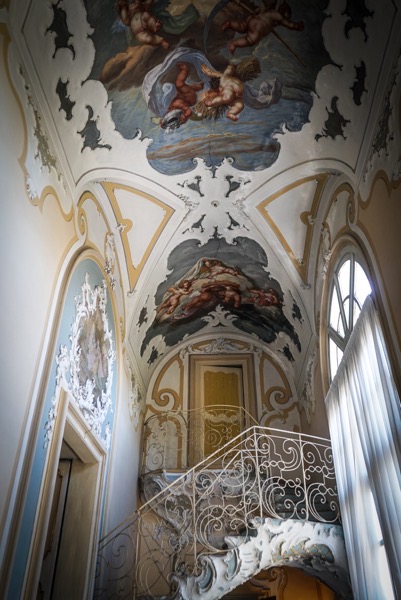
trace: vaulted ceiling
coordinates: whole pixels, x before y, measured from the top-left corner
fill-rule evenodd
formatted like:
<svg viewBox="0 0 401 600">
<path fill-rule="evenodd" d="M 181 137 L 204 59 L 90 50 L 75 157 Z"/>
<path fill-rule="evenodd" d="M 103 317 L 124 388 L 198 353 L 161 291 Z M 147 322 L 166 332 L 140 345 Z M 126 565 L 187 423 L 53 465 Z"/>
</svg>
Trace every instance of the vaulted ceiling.
<svg viewBox="0 0 401 600">
<path fill-rule="evenodd" d="M 15 83 L 31 117 L 28 143 L 38 151 L 26 162 L 29 190 L 33 198 L 50 184 L 66 216 L 75 204 L 80 234 L 106 250 L 106 268 L 124 319 L 121 325 L 145 385 L 161 357 L 182 341 L 211 332 L 262 340 L 292 370 L 295 382 L 299 382 L 316 335 L 319 292 L 325 260 L 320 247 L 329 203 L 335 190 L 345 183 L 362 196 L 369 193 L 372 174 L 386 157 L 389 135 L 379 117 L 392 109 L 387 101 L 399 48 L 400 12 L 394 1 L 290 0 L 278 3 L 260 0 L 162 0 L 131 2 L 104 0 L 27 0 L 10 4 L 10 24 L 21 54 L 21 68 Z"/>
</svg>

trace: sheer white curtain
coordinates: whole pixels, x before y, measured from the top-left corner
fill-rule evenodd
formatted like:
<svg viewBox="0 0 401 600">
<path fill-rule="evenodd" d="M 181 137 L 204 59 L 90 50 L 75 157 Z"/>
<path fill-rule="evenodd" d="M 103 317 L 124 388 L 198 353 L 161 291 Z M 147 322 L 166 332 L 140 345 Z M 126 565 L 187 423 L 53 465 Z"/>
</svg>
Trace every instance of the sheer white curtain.
<svg viewBox="0 0 401 600">
<path fill-rule="evenodd" d="M 380 324 L 372 299 L 368 296 L 345 351 L 344 355 L 326 398 L 326 405 L 332 444 L 352 585 L 356 600 L 387 600 L 394 598 L 388 576 L 389 568 L 396 598 L 401 599 L 401 414 L 400 401 L 392 375 Z"/>
</svg>

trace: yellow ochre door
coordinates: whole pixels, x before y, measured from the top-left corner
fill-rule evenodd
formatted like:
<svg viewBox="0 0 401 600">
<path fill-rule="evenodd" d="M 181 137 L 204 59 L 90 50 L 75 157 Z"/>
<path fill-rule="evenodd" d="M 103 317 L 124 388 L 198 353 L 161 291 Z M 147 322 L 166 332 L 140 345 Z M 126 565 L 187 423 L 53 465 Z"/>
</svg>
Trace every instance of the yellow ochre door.
<svg viewBox="0 0 401 600">
<path fill-rule="evenodd" d="M 241 366 L 202 365 L 201 370 L 201 383 L 200 388 L 201 404 L 204 408 L 204 440 L 203 444 L 204 456 L 208 456 L 220 448 L 241 432 L 242 426 L 243 388 L 243 371 Z"/>
</svg>

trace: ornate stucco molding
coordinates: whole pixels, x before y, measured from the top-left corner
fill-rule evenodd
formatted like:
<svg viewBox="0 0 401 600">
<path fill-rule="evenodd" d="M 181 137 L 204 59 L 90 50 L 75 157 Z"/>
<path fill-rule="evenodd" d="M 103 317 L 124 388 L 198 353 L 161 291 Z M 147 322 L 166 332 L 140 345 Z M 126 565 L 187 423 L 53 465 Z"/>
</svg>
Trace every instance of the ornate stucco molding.
<svg viewBox="0 0 401 600">
<path fill-rule="evenodd" d="M 314 351 L 310 357 L 307 364 L 305 381 L 301 392 L 300 399 L 300 404 L 306 415 L 308 423 L 310 424 L 312 415 L 315 411 L 316 403 L 314 393 L 313 374 L 315 359 L 316 352 Z"/>
<path fill-rule="evenodd" d="M 129 412 L 132 423 L 136 432 L 138 430 L 141 418 L 145 412 L 145 399 L 141 389 L 139 385 L 138 380 L 131 366 L 128 363 L 128 368 L 130 376 L 129 408 Z"/>
<path fill-rule="evenodd" d="M 110 449 L 111 435 L 110 422 L 105 423 L 108 414 L 112 409 L 112 398 L 113 364 L 115 360 L 114 344 L 107 316 L 107 294 L 105 282 L 102 287 L 97 286 L 92 290 L 87 273 L 80 296 L 76 298 L 75 316 L 69 338 L 71 346 L 61 345 L 56 360 L 57 367 L 56 376 L 56 388 L 52 400 L 45 428 L 45 440 L 44 444 L 46 448 L 51 439 L 57 414 L 57 406 L 61 387 L 68 391 L 80 409 L 91 430 L 102 439 L 107 449 Z"/>
<path fill-rule="evenodd" d="M 320 579 L 335 590 L 339 598 L 349 600 L 352 596 L 349 578 L 342 527 L 338 525 L 326 525 L 305 521 L 273 519 L 268 518 L 254 521 L 254 536 L 241 539 L 230 537 L 225 538 L 228 549 L 226 554 L 206 556 L 203 560 L 201 573 L 197 576 L 187 577 L 176 574 L 172 576 L 180 588 L 177 597 L 183 600 L 197 599 L 214 600 L 231 591 L 248 580 L 256 573 L 273 567 L 290 566 L 299 568 L 315 577 L 317 572 Z"/>
<path fill-rule="evenodd" d="M 253 353 L 257 351 L 256 347 L 250 344 L 239 343 L 224 337 L 218 337 L 204 343 L 192 344 L 188 345 L 185 351 L 191 354 L 221 354 L 238 353 L 249 352 Z"/>
</svg>

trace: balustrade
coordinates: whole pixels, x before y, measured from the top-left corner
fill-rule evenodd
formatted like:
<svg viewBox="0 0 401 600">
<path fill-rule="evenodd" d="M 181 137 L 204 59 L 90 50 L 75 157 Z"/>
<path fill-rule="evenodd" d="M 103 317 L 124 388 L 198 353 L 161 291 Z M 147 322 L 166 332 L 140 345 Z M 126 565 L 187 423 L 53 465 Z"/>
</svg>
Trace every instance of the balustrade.
<svg viewBox="0 0 401 600">
<path fill-rule="evenodd" d="M 253 425 L 257 425 L 256 421 L 243 407 L 224 405 L 214 405 L 204 408 L 161 412 L 151 416 L 145 421 L 143 428 L 144 443 L 142 467 L 142 474 L 161 471 L 181 471 L 189 469 L 199 463 L 207 456 L 222 447 L 241 432 Z"/>
<path fill-rule="evenodd" d="M 228 545 L 232 548 L 253 536 L 259 525 L 265 518 L 294 519 L 327 523 L 339 523 L 339 513 L 331 448 L 328 440 L 301 434 L 257 426 L 253 426 L 236 436 L 172 482 L 160 466 L 168 464 L 167 442 L 162 446 L 160 463 L 154 460 L 146 464 L 142 478 L 142 491 L 145 502 L 136 515 L 136 565 L 131 574 L 136 586 L 136 597 L 151 598 L 169 595 L 175 587 L 174 579 L 200 574 L 205 557 L 227 552 Z M 120 546 L 114 538 L 102 546 L 104 552 L 110 543 L 119 548 L 119 560 L 124 552 L 124 532 L 119 532 Z M 147 449 L 153 448 L 154 439 L 147 438 Z"/>
</svg>

